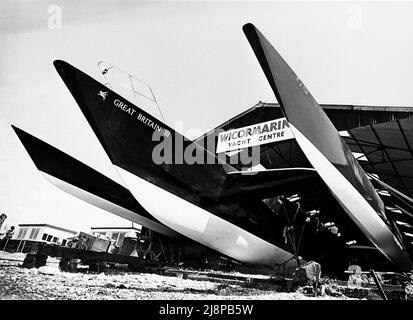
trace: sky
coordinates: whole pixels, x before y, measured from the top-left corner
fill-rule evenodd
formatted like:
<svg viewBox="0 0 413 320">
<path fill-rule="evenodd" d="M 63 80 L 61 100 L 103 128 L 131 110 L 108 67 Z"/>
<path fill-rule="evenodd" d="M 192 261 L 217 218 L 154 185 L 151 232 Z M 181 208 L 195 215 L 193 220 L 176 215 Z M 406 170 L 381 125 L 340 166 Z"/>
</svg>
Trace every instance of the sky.
<svg viewBox="0 0 413 320">
<path fill-rule="evenodd" d="M 89 231 L 90 227 L 129 225 L 126 221 L 69 195 L 49 183 L 40 175 L 9 125 L 15 125 L 78 159 L 116 181 L 119 177 L 72 97 L 51 64 L 56 59 L 65 60 L 103 83 L 97 64 L 102 59 L 151 84 L 167 123 L 173 127 L 180 123 L 184 134 L 195 129 L 202 133 L 255 105 L 258 101 L 277 102 L 242 31 L 242 26 L 249 22 L 254 23 L 286 60 L 319 103 L 404 106 L 413 106 L 413 20 L 413 2 L 328 2 L 234 1 L 222 2 L 200 1 L 57 1 L 1 0 L 0 5 L 0 212 L 8 215 L 7 226 L 23 223 L 49 223 L 79 231 Z M 60 10 L 61 20 L 56 20 L 56 9 Z"/>
</svg>

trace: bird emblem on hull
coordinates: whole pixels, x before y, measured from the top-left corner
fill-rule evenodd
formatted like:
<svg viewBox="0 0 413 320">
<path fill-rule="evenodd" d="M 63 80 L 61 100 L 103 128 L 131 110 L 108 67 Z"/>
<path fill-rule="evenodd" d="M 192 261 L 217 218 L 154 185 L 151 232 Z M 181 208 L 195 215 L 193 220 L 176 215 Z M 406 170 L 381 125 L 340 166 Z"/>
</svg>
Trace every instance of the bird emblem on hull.
<svg viewBox="0 0 413 320">
<path fill-rule="evenodd" d="M 105 100 L 108 94 L 108 92 L 100 91 L 99 90 L 98 96 L 102 97 L 103 101 Z"/>
</svg>

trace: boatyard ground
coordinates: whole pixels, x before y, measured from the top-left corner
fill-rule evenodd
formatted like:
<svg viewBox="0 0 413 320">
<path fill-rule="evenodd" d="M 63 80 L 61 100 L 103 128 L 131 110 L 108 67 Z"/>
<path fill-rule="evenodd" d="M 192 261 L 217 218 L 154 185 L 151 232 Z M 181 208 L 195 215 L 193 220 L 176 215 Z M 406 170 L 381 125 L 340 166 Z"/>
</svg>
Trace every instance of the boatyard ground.
<svg viewBox="0 0 413 320">
<path fill-rule="evenodd" d="M 0 251 L 0 299 L 22 300 L 44 299 L 59 300 L 82 300 L 89 299 L 93 300 L 114 299 L 139 300 L 146 299 L 169 300 L 193 299 L 212 300 L 218 299 L 227 300 L 243 299 L 258 300 L 264 299 L 269 300 L 347 299 L 348 297 L 341 295 L 334 297 L 327 295 L 315 298 L 313 295 L 298 291 L 294 292 L 277 292 L 269 288 L 252 288 L 246 287 L 241 284 L 232 284 L 193 280 L 147 273 L 124 272 L 113 270 L 109 270 L 104 273 L 71 273 L 59 271 L 58 267 L 59 259 L 49 258 L 45 267 L 28 269 L 20 267 L 26 255 L 19 253 L 9 253 Z"/>
</svg>

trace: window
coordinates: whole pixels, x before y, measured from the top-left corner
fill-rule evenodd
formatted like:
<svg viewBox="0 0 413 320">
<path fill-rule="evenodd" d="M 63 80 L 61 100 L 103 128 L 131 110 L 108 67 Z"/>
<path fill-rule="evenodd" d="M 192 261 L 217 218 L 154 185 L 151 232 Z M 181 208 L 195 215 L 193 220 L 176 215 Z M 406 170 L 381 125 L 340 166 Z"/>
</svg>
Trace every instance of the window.
<svg viewBox="0 0 413 320">
<path fill-rule="evenodd" d="M 118 245 L 123 239 L 126 234 L 125 232 L 113 232 L 112 235 L 111 239 L 115 242 L 116 245 Z"/>
<path fill-rule="evenodd" d="M 21 228 L 20 230 L 17 238 L 22 239 L 24 239 L 26 237 L 27 231 L 29 229 L 25 228 Z"/>
<path fill-rule="evenodd" d="M 111 239 L 112 237 L 112 241 L 113 240 L 117 241 L 119 234 L 118 232 L 113 232 L 112 235 Z"/>
<path fill-rule="evenodd" d="M 59 240 L 58 239 L 57 237 L 53 237 L 52 242 L 55 243 Z"/>
<path fill-rule="evenodd" d="M 30 239 L 36 239 L 38 235 L 40 228 L 33 228 L 31 231 L 29 238 Z"/>
<path fill-rule="evenodd" d="M 51 242 L 51 241 L 53 237 L 52 235 L 49 235 L 48 234 L 47 239 L 46 241 Z"/>
<path fill-rule="evenodd" d="M 65 239 L 62 240 L 62 245 L 65 246 L 67 242 L 67 240 Z"/>
<path fill-rule="evenodd" d="M 97 237 L 104 236 L 106 236 L 106 232 L 95 232 L 97 231 L 93 232 L 93 235 Z"/>
<path fill-rule="evenodd" d="M 126 234 L 125 232 L 121 232 L 119 235 L 118 239 L 116 244 L 119 245 L 123 242 Z"/>
<path fill-rule="evenodd" d="M 21 238 L 23 231 L 23 229 L 20 229 L 18 234 L 17 237 L 17 238 Z"/>
<path fill-rule="evenodd" d="M 42 237 L 42 240 L 46 241 L 48 236 L 48 234 L 44 233 Z"/>
</svg>

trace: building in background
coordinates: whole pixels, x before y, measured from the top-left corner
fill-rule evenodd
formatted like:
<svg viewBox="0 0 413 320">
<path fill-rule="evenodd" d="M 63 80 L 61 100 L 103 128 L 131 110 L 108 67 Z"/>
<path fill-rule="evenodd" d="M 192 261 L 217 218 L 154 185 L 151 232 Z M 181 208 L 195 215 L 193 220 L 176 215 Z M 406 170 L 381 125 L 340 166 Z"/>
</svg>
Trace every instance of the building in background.
<svg viewBox="0 0 413 320">
<path fill-rule="evenodd" d="M 75 236 L 78 232 L 57 226 L 52 225 L 48 224 L 19 224 L 15 232 L 13 237 L 8 243 L 4 245 L 4 248 L 0 248 L 0 250 L 15 252 L 27 252 L 33 248 L 39 243 L 60 244 L 65 245 L 67 241 L 66 239 Z"/>
<path fill-rule="evenodd" d="M 20 240 L 25 240 L 36 241 L 40 242 L 53 243 L 65 245 L 66 239 L 73 236 L 77 234 L 77 232 L 72 230 L 48 224 L 19 224 L 18 228 L 13 239 Z"/>
</svg>

